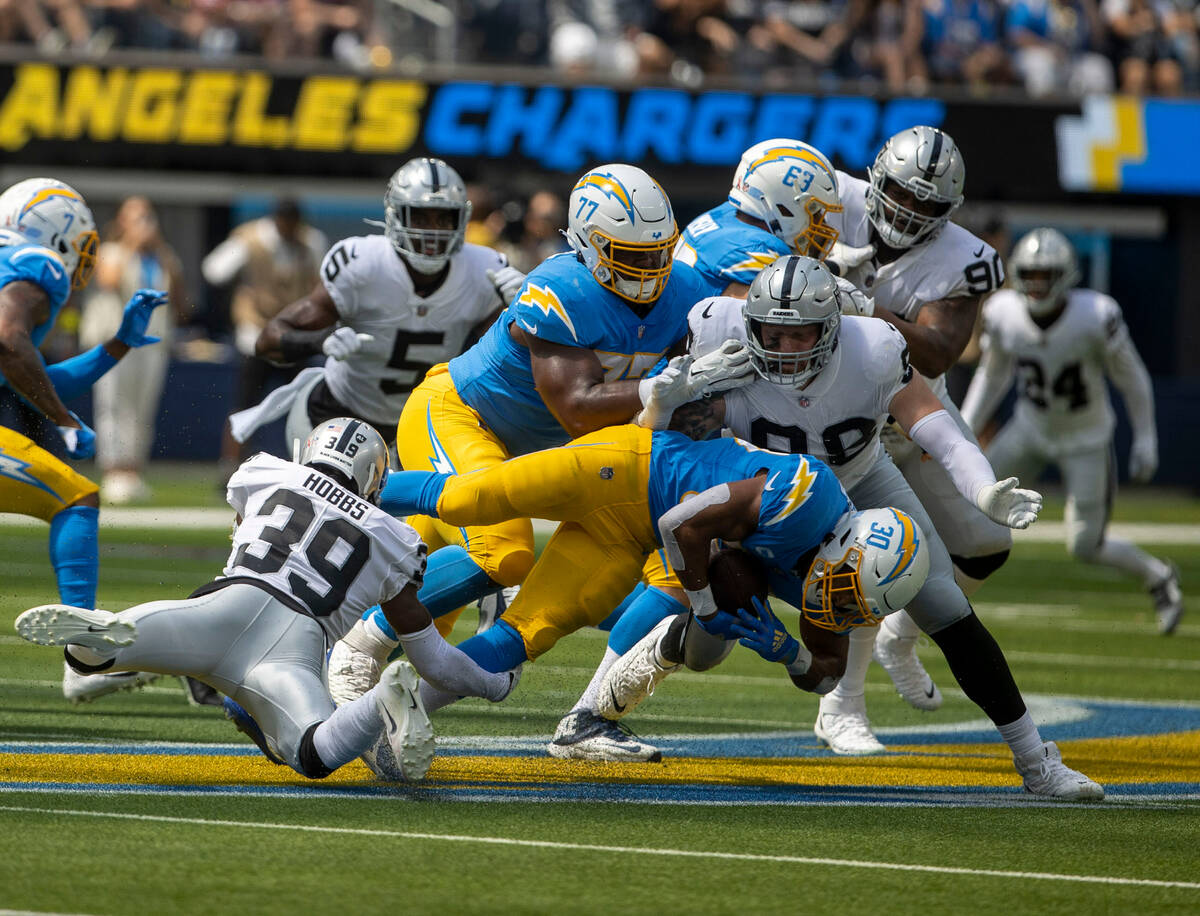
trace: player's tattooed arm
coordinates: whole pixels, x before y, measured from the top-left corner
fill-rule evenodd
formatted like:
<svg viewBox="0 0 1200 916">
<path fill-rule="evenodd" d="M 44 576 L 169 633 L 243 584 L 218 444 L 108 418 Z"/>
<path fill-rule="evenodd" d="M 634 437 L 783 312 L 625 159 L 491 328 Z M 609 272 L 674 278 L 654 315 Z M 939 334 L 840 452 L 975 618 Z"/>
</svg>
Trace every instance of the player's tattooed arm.
<svg viewBox="0 0 1200 916">
<path fill-rule="evenodd" d="M 722 428 L 725 415 L 725 397 L 718 396 L 707 399 L 703 399 L 683 405 L 675 410 L 668 429 L 681 433 L 696 441 L 707 439 L 714 432 Z"/>
<path fill-rule="evenodd" d="M 546 405 L 570 436 L 576 437 L 607 426 L 629 423 L 642 406 L 637 379 L 607 382 L 603 365 L 593 350 L 549 342 L 522 332 L 521 341 L 530 349 L 532 370 L 536 387 Z"/>
<path fill-rule="evenodd" d="M 933 378 L 943 374 L 957 362 L 970 340 L 979 312 L 982 297 L 977 295 L 938 300 L 924 303 L 917 315 L 916 321 L 909 321 L 877 305 L 874 315 L 894 325 L 908 342 L 911 365 L 924 376 Z"/>
<path fill-rule="evenodd" d="M 319 282 L 308 295 L 288 305 L 265 326 L 256 343 L 256 355 L 278 365 L 290 365 L 321 352 L 322 345 L 333 329 L 339 318 L 336 306 L 323 283 Z"/>
<path fill-rule="evenodd" d="M 48 319 L 50 312 L 49 298 L 42 288 L 28 281 L 14 281 L 0 289 L 0 372 L 11 387 L 58 426 L 73 427 L 79 425 L 58 396 L 45 370 L 44 364 L 32 340 L 32 329 Z"/>
</svg>

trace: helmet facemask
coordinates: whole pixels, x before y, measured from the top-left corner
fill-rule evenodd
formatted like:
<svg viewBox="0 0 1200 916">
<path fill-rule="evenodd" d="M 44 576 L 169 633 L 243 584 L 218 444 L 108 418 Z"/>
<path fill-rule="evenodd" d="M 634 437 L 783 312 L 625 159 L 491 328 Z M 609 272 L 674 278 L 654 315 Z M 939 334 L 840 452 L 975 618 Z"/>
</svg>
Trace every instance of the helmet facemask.
<svg viewBox="0 0 1200 916">
<path fill-rule="evenodd" d="M 828 363 L 837 346 L 837 338 L 840 325 L 840 314 L 835 314 L 821 321 L 805 321 L 788 318 L 773 321 L 771 313 L 762 318 L 747 316 L 746 322 L 752 361 L 760 376 L 771 382 L 801 388 L 808 384 Z M 793 352 L 786 350 L 769 348 L 764 341 L 763 332 L 770 326 L 791 328 L 814 327 L 819 329 L 814 343 L 807 349 Z"/>
<path fill-rule="evenodd" d="M 640 244 L 623 241 L 607 235 L 599 230 L 593 230 L 589 239 L 590 245 L 596 253 L 596 262 L 592 273 L 601 285 L 630 302 L 651 302 L 660 296 L 670 274 L 673 261 L 673 252 L 678 236 L 677 230 L 671 237 L 659 242 Z"/>
<path fill-rule="evenodd" d="M 852 543 L 839 559 L 831 560 L 822 555 L 823 549 L 814 560 L 805 579 L 803 616 L 816 626 L 837 632 L 856 627 L 877 625 L 881 618 L 870 609 L 864 599 L 860 574 L 864 551 L 856 544 Z"/>
<path fill-rule="evenodd" d="M 1018 240 L 1009 259 L 1012 286 L 1022 296 L 1031 315 L 1041 317 L 1054 313 L 1066 295 L 1081 279 L 1075 252 L 1067 238 L 1056 230 L 1048 228 L 1038 228 Z"/>
<path fill-rule="evenodd" d="M 946 223 L 958 204 L 939 195 L 934 185 L 919 178 L 912 178 L 903 186 L 874 165 L 870 171 L 871 180 L 867 203 L 867 211 L 873 225 L 885 244 L 898 249 L 911 247 L 933 236 Z M 914 199 L 914 207 L 901 202 L 906 196 L 905 191 Z"/>
<path fill-rule="evenodd" d="M 385 210 L 386 235 L 398 251 L 414 268 L 423 273 L 437 273 L 462 246 L 471 209 L 471 203 L 455 206 L 441 206 L 425 203 L 418 205 L 403 203 L 396 205 L 389 203 Z"/>
<path fill-rule="evenodd" d="M 742 308 L 748 345 L 755 370 L 769 382 L 802 388 L 827 365 L 837 347 L 841 316 L 837 282 L 826 266 L 813 258 L 788 254 L 767 266 L 752 281 Z"/>
<path fill-rule="evenodd" d="M 795 236 L 791 246 L 796 253 L 824 261 L 839 238 L 839 232 L 825 222 L 826 215 L 830 213 L 842 212 L 842 205 L 826 205 L 814 198 L 810 198 L 804 207 L 808 215 L 808 227 Z"/>
</svg>

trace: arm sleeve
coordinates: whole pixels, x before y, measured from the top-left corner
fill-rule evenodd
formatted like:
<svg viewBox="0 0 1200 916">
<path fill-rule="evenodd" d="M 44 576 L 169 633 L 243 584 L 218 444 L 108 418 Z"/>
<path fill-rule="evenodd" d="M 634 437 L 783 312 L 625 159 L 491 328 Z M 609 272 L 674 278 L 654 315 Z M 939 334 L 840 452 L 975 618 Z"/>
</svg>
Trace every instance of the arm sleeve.
<svg viewBox="0 0 1200 916">
<path fill-rule="evenodd" d="M 229 238 L 218 246 L 203 259 L 201 267 L 202 274 L 207 282 L 215 286 L 221 286 L 231 282 L 245 264 L 248 257 L 248 248 L 240 238 Z"/>
<path fill-rule="evenodd" d="M 413 634 L 400 634 L 400 642 L 408 658 L 421 676 L 434 688 L 456 695 L 481 697 L 495 702 L 507 695 L 512 680 L 507 672 L 491 673 L 484 670 L 462 651 L 448 644 L 432 624 Z"/>
<path fill-rule="evenodd" d="M 1106 370 L 1114 385 L 1120 392 L 1125 403 L 1135 439 L 1148 438 L 1157 443 L 1156 424 L 1152 385 L 1149 374 L 1135 347 L 1126 327 L 1118 312 L 1109 320 L 1108 335 L 1105 345 L 1104 356 Z"/>
<path fill-rule="evenodd" d="M 91 349 L 55 364 L 46 367 L 46 373 L 60 399 L 65 402 L 72 400 L 88 391 L 96 381 L 117 364 L 117 360 L 109 354 L 101 344 Z"/>
<path fill-rule="evenodd" d="M 932 412 L 919 419 L 908 433 L 914 441 L 945 468 L 959 492 L 974 506 L 980 489 L 996 482 L 995 474 L 986 458 L 977 446 L 963 435 L 957 424 L 945 409 Z"/>
<path fill-rule="evenodd" d="M 964 420 L 976 435 L 991 417 L 1002 401 L 1011 380 L 1014 361 L 990 344 L 986 335 L 982 341 L 983 355 L 964 398 L 961 411 Z"/>
</svg>

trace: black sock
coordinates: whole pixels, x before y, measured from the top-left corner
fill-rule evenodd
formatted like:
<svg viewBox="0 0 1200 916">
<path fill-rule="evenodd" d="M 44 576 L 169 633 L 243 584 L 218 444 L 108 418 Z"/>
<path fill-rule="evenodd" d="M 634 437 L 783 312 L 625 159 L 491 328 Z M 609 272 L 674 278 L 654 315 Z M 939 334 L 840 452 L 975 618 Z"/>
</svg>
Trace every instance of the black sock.
<svg viewBox="0 0 1200 916">
<path fill-rule="evenodd" d="M 1004 725 L 1014 722 L 1026 713 L 1026 708 L 1003 653 L 993 637 L 973 612 L 969 616 L 935 633 L 930 635 L 943 653 L 954 676 L 968 698 L 978 705 L 995 724 Z"/>
</svg>

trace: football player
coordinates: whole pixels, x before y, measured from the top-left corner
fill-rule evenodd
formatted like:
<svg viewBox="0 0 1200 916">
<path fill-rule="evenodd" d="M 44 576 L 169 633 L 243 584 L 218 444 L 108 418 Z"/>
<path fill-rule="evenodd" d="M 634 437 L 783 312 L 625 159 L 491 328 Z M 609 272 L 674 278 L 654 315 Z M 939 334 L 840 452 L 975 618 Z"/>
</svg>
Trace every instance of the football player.
<svg viewBox="0 0 1200 916">
<path fill-rule="evenodd" d="M 1075 287 L 1080 278 L 1075 252 L 1065 235 L 1051 228 L 1038 228 L 1018 240 L 1010 259 L 1013 288 L 999 291 L 984 306 L 983 358 L 964 399 L 963 416 L 975 431 L 981 429 L 999 405 L 1016 371 L 1019 377 L 1014 415 L 990 444 L 988 456 L 1000 474 L 1020 473 L 1023 479 L 1034 479 L 1047 464 L 1059 467 L 1067 491 L 1067 551 L 1082 560 L 1114 567 L 1141 578 L 1153 598 L 1160 633 L 1169 634 L 1175 629 L 1184 610 L 1177 569 L 1106 530 L 1115 489 L 1113 445 L 1114 417 L 1105 383 L 1107 376 L 1122 394 L 1133 429 L 1129 476 L 1142 484 L 1153 478 L 1158 462 L 1154 404 L 1150 378 L 1129 335 L 1117 302 L 1100 292 Z"/>
<path fill-rule="evenodd" d="M 756 278 L 745 301 L 721 298 L 698 304 L 691 315 L 692 353 L 702 353 L 730 334 L 744 336 L 762 378 L 750 386 L 676 410 L 672 421 L 690 435 L 704 437 L 723 426 L 759 446 L 815 455 L 832 467 L 857 508 L 894 506 L 913 519 L 922 531 L 930 569 L 927 581 L 905 606 L 942 650 L 966 694 L 989 714 L 1013 751 L 1015 763 L 1031 793 L 1075 798 L 1099 791 L 1094 784 L 1061 765 L 1054 750 L 1047 751 L 1013 681 L 1001 650 L 976 616 L 954 579 L 952 562 L 927 513 L 880 444 L 878 432 L 889 416 L 945 469 L 959 491 L 989 517 L 1008 527 L 1025 528 L 1036 519 L 1042 498 L 1033 491 L 1016 489 L 1016 478 L 998 481 L 978 447 L 964 436 L 924 380 L 910 369 L 905 341 L 889 323 L 840 314 L 839 290 L 827 267 L 809 258 L 782 257 Z M 599 691 L 598 712 L 615 718 L 630 711 L 681 660 L 658 646 L 672 646 L 666 621 L 616 664 Z M 816 735 L 838 753 L 870 753 L 884 750 L 830 731 L 828 722 L 817 716 Z M 852 629 L 847 662 L 866 666 L 870 659 L 871 627 Z M 854 643 L 866 640 L 867 652 L 853 652 Z M 861 692 L 857 699 L 865 723 L 865 707 Z M 666 409 L 650 419 L 666 420 Z"/>
<path fill-rule="evenodd" d="M 397 439 L 402 467 L 459 473 L 490 468 L 513 456 L 561 445 L 583 433 L 630 420 L 642 406 L 651 385 L 645 374 L 670 350 L 683 347 L 690 307 L 714 291 L 692 267 L 672 261 L 678 232 L 670 202 L 662 187 L 640 168 L 613 163 L 582 175 L 570 194 L 567 236 L 572 250 L 551 257 L 531 271 L 519 293 L 482 339 L 463 355 L 433 368 L 405 404 Z M 446 604 L 456 608 L 491 588 L 521 584 L 534 564 L 533 531 L 527 516 L 462 528 L 433 518 L 411 520 L 432 551 L 427 579 L 445 581 Z M 380 644 L 355 627 L 330 658 L 330 683 L 335 699 L 357 696 L 378 677 Z M 691 367 L 690 381 L 705 393 L 749 381 L 753 372 L 744 346 L 737 345 Z M 466 652 L 483 651 L 489 638 L 503 644 L 515 631 L 494 626 L 482 643 L 468 642 Z M 614 724 L 604 724 L 614 740 L 629 740 Z M 377 614 L 375 629 L 395 640 Z"/>
<path fill-rule="evenodd" d="M 226 695 L 231 715 L 270 758 L 316 780 L 362 755 L 384 779 L 418 780 L 424 776 L 433 758 L 433 734 L 418 695 L 416 670 L 427 682 L 457 693 L 499 701 L 509 694 L 519 672 L 488 673 L 444 641 L 416 596 L 425 564 L 425 548 L 412 528 L 377 508 L 380 489 L 388 474 L 388 447 L 378 432 L 354 418 L 334 418 L 314 428 L 295 464 L 261 453 L 244 463 L 228 481 L 227 501 L 238 512 L 231 554 L 220 576 L 185 599 L 147 602 L 116 614 L 66 605 L 47 605 L 27 611 L 16 620 L 17 633 L 34 643 L 64 646 L 68 663 L 82 671 L 145 670 L 196 678 Z M 392 664 L 374 689 L 336 710 L 321 678 L 327 643 L 339 638 L 367 607 L 378 603 L 400 637 L 409 661 Z"/>
<path fill-rule="evenodd" d="M 970 441 L 973 437 L 947 393 L 943 373 L 958 360 L 972 333 L 981 300 L 1005 281 L 1000 254 L 949 219 L 962 202 L 966 167 L 960 150 L 944 131 L 920 125 L 895 134 L 881 147 L 865 181 L 840 171 L 836 174 L 845 210 L 830 217 L 843 248 L 827 262 L 835 272 L 852 281 L 866 296 L 843 298 L 843 308 L 849 314 L 872 315 L 892 323 L 906 339 L 913 368 L 927 379 L 947 412 Z M 956 578 L 968 598 L 1006 559 L 1012 546 L 1010 529 L 989 518 L 957 490 L 942 463 L 928 460 L 926 453 L 893 425 L 882 431 L 886 448 L 925 509 L 953 560 Z M 887 670 L 901 695 L 916 708 L 938 708 L 941 698 L 914 651 L 920 629 L 907 613 L 891 615 L 877 631 L 873 657 Z M 863 695 L 867 662 L 851 661 L 840 687 L 822 699 L 820 714 L 829 732 L 842 732 L 848 741 L 875 744 L 855 697 Z M 852 654 L 870 650 L 865 641 L 851 646 Z"/>
<path fill-rule="evenodd" d="M 86 286 L 94 269 L 98 239 L 92 214 L 81 195 L 66 184 L 50 178 L 32 178 L 17 183 L 0 195 L 0 380 L 56 424 L 70 458 L 80 460 L 93 456 L 95 435 L 64 403 L 84 393 L 131 349 L 156 343 L 160 340 L 145 333 L 153 310 L 168 301 L 164 291 L 138 289 L 126 306 L 117 333 L 104 344 L 48 367 L 37 350 L 72 292 Z M 69 466 L 14 430 L 0 427 L 0 512 L 12 512 L 44 520 L 50 524 L 49 552 L 62 602 L 92 608 L 98 580 L 98 487 Z M 112 677 L 82 678 L 65 668 L 62 692 L 70 701 L 83 701 L 145 682 L 147 678 L 135 671 Z"/>
</svg>

